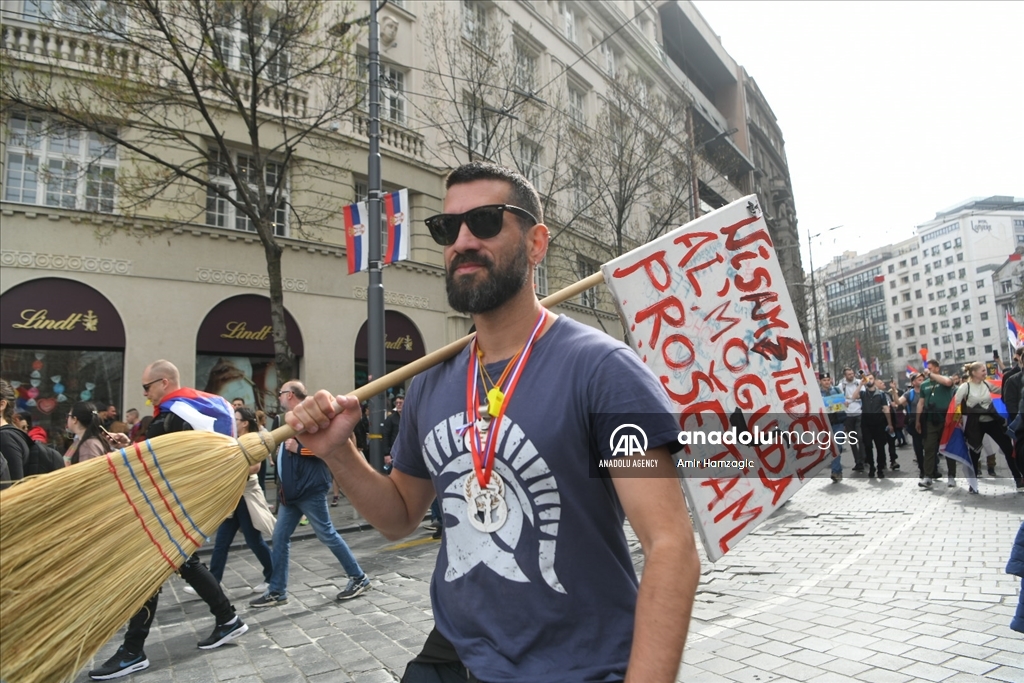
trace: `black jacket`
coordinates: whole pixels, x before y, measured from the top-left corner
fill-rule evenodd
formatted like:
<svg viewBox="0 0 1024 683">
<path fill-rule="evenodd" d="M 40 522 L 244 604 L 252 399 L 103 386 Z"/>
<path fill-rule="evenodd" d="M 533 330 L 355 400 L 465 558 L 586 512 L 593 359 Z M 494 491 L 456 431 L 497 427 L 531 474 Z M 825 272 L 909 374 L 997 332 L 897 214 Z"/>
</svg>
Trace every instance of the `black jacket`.
<svg viewBox="0 0 1024 683">
<path fill-rule="evenodd" d="M 10 481 L 17 481 L 24 478 L 24 465 L 29 455 L 29 447 L 26 443 L 25 433 L 11 424 L 0 427 L 0 450 L 7 462 L 10 474 Z"/>
<path fill-rule="evenodd" d="M 383 425 L 383 436 L 385 447 L 385 454 L 390 454 L 393 446 L 398 437 L 400 425 L 401 413 L 393 411 L 386 419 Z"/>
</svg>

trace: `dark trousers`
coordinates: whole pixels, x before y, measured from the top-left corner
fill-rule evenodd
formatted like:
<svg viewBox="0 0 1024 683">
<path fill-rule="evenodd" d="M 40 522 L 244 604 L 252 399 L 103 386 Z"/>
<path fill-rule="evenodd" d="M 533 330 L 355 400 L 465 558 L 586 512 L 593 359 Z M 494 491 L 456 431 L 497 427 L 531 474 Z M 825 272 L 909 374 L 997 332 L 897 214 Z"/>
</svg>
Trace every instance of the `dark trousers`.
<svg viewBox="0 0 1024 683">
<path fill-rule="evenodd" d="M 196 590 L 197 595 L 206 602 L 218 625 L 233 620 L 235 613 L 234 608 L 221 589 L 218 582 L 199 558 L 197 554 L 193 554 L 178 570 L 178 574 Z M 124 643 L 126 650 L 132 653 L 142 652 L 154 618 L 159 596 L 158 590 L 129 621 Z"/>
<path fill-rule="evenodd" d="M 429 634 L 420 654 L 410 661 L 400 683 L 480 683 L 462 663 L 453 646 L 435 627 Z"/>
<path fill-rule="evenodd" d="M 880 416 L 864 416 L 862 419 L 861 434 L 863 441 L 864 459 L 870 470 L 875 470 L 874 458 L 877 457 L 877 469 L 882 472 L 885 468 L 886 456 L 885 450 L 889 440 L 886 430 L 886 421 Z M 877 456 L 872 452 L 877 450 Z"/>
<path fill-rule="evenodd" d="M 209 567 L 210 572 L 218 583 L 222 581 L 230 546 L 238 530 L 242 531 L 247 547 L 252 551 L 262 566 L 264 581 L 269 582 L 273 572 L 273 567 L 270 548 L 260 532 L 254 527 L 244 498 L 239 501 L 232 517 L 225 519 L 218 529 Z"/>
<path fill-rule="evenodd" d="M 906 427 L 906 433 L 910 436 L 912 443 L 916 461 L 919 469 L 919 473 L 921 477 L 927 477 L 937 476 L 936 472 L 926 472 L 924 466 L 924 443 L 922 435 L 912 426 Z M 933 457 L 932 462 L 934 467 L 935 460 Z M 925 426 L 922 422 L 922 429 Z"/>
<path fill-rule="evenodd" d="M 965 436 L 976 473 L 979 467 L 983 440 L 985 435 L 990 436 L 1003 453 L 1008 467 L 1015 482 L 1020 483 L 1022 479 L 1022 474 L 1015 456 L 1012 442 L 1006 434 L 1006 428 L 1001 418 L 982 422 L 980 415 L 973 414 L 968 416 L 965 432 Z M 988 464 L 991 469 L 994 465 L 993 457 Z"/>
<path fill-rule="evenodd" d="M 863 467 L 864 463 L 864 438 L 861 432 L 861 427 L 862 423 L 861 414 L 850 416 L 849 414 L 844 425 L 844 430 L 847 434 L 849 444 L 854 457 L 854 461 L 855 467 Z"/>
<path fill-rule="evenodd" d="M 923 438 L 923 457 L 926 476 L 930 476 L 937 471 L 938 459 L 938 451 L 944 426 L 944 419 L 940 420 L 931 413 L 923 414 L 922 425 L 924 431 Z M 950 476 L 955 476 L 955 465 L 953 460 L 947 458 Z"/>
</svg>

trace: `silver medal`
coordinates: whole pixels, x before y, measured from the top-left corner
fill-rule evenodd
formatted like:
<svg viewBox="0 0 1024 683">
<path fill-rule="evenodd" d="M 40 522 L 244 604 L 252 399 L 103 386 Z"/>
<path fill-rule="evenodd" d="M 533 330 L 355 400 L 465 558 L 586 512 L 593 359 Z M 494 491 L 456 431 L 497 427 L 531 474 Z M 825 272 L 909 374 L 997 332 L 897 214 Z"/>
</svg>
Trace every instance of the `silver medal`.
<svg viewBox="0 0 1024 683">
<path fill-rule="evenodd" d="M 490 533 L 497 531 L 504 525 L 508 514 L 508 508 L 504 499 L 505 493 L 505 484 L 499 475 L 492 471 L 490 480 L 485 488 L 481 489 L 475 472 L 470 472 L 464 483 L 464 494 L 467 504 L 467 517 L 472 526 L 481 532 Z"/>
</svg>

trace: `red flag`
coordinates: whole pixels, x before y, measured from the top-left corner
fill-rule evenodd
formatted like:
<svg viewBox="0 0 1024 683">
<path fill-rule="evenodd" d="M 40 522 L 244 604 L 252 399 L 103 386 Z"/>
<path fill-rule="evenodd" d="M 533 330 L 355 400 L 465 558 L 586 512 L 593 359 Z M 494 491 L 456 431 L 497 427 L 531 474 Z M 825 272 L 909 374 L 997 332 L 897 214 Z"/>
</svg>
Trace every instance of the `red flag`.
<svg viewBox="0 0 1024 683">
<path fill-rule="evenodd" d="M 928 353 L 928 349 L 926 348 L 921 348 L 919 351 L 919 355 L 921 356 L 923 364 L 927 362 Z"/>
</svg>

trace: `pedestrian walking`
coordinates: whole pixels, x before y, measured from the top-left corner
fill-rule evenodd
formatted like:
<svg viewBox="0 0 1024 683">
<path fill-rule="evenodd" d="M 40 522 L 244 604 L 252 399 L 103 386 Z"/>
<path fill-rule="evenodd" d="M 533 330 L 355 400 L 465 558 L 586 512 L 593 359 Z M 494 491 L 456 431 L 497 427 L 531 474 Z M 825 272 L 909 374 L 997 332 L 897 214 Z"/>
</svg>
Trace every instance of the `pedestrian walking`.
<svg viewBox="0 0 1024 683">
<path fill-rule="evenodd" d="M 370 589 L 370 582 L 346 543 L 334 526 L 329 514 L 327 494 L 331 487 L 332 474 L 327 465 L 299 440 L 293 438 L 285 441 L 277 451 L 276 473 L 279 479 L 277 519 L 272 542 L 272 558 L 273 570 L 266 593 L 249 603 L 251 607 L 264 608 L 286 604 L 291 536 L 303 517 L 309 521 L 318 540 L 330 549 L 341 565 L 348 578 L 347 586 L 337 595 L 337 600 L 350 600 Z M 290 380 L 283 385 L 278 396 L 283 411 L 293 410 L 306 396 L 306 389 L 300 381 Z"/>
<path fill-rule="evenodd" d="M 386 472 L 390 472 L 392 468 L 392 449 L 398 438 L 400 428 L 402 411 L 404 404 L 404 397 L 400 396 L 394 399 L 393 408 L 391 412 L 387 417 L 384 423 L 382 436 L 384 441 L 384 468 Z"/>
<path fill-rule="evenodd" d="M 922 373 L 924 380 L 920 387 L 920 397 L 915 415 L 915 429 L 923 435 L 924 461 L 924 472 L 933 472 L 937 466 L 938 449 L 945 424 L 947 412 L 954 393 L 954 378 L 939 374 L 940 366 L 937 360 L 929 359 Z M 946 457 L 948 476 L 948 487 L 955 487 L 956 464 L 954 460 Z"/>
<path fill-rule="evenodd" d="M 889 396 L 884 387 L 884 381 L 868 375 L 859 394 L 862 405 L 862 430 L 865 459 L 869 468 L 869 477 L 874 478 L 876 474 L 876 467 L 873 458 L 873 451 L 877 451 L 877 475 L 880 479 L 885 477 L 886 449 L 893 431 Z"/>
<path fill-rule="evenodd" d="M 229 404 L 223 398 L 180 386 L 180 371 L 167 360 L 158 360 L 145 368 L 142 377 L 142 386 L 145 397 L 155 406 L 153 419 L 147 427 L 146 439 L 176 432 L 197 429 L 235 436 L 233 415 Z M 216 621 L 212 634 L 198 643 L 199 649 L 214 649 L 246 633 L 249 627 L 235 614 L 234 608 L 209 570 L 194 552 L 178 569 L 178 573 L 207 604 Z M 122 644 L 111 658 L 88 674 L 92 680 L 108 680 L 121 677 L 149 668 L 150 662 L 144 651 L 144 646 L 155 616 L 160 591 L 158 590 L 130 620 Z"/>
<path fill-rule="evenodd" d="M 623 681 L 628 667 L 631 680 L 664 683 L 676 680 L 699 575 L 699 563 L 685 502 L 670 459 L 679 429 L 662 386 L 631 349 L 600 332 L 542 308 L 532 287 L 534 267 L 545 257 L 549 236 L 535 189 L 518 172 L 476 161 L 449 174 L 443 213 L 426 220 L 434 240 L 443 245 L 449 305 L 472 316 L 477 336 L 466 350 L 414 379 L 408 390 L 390 477 L 373 471 L 349 438 L 360 414 L 356 399 L 319 392 L 285 416 L 293 427 L 307 430 L 303 441 L 327 460 L 355 508 L 390 540 L 414 532 L 435 496 L 447 519 L 430 591 L 435 625 L 421 653 L 406 668 L 403 683 L 452 680 L 525 681 Z M 612 456 L 609 435 L 627 419 L 648 437 L 647 458 L 658 462 L 665 477 L 632 478 L 616 467 L 608 478 L 590 476 L 592 462 Z M 622 526 L 627 517 L 645 552 L 643 579 L 638 584 Z"/>
<path fill-rule="evenodd" d="M 823 399 L 843 396 L 843 392 L 833 385 L 831 375 L 826 373 L 821 378 L 819 384 Z M 845 410 L 830 410 L 828 414 L 830 424 L 833 434 L 844 432 L 844 427 L 847 416 Z M 838 445 L 838 453 L 831 461 L 831 480 L 836 483 L 842 481 L 842 472 L 841 455 L 844 449 L 840 439 Z"/>
<path fill-rule="evenodd" d="M 267 590 L 273 571 L 271 551 L 260 530 L 256 528 L 247 498 L 255 497 L 254 504 L 258 505 L 262 499 L 263 513 L 272 520 L 272 516 L 263 497 L 263 490 L 259 487 L 258 475 L 260 464 L 250 466 L 246 494 L 240 498 L 233 514 L 224 521 L 218 529 L 210 562 L 210 572 L 218 582 L 222 581 L 230 546 L 237 532 L 241 530 L 247 546 L 253 553 L 262 566 L 263 580 L 252 588 L 253 592 L 262 594 Z M 244 406 L 234 410 L 238 436 L 259 431 L 259 427 L 254 410 Z"/>
<path fill-rule="evenodd" d="M 844 379 L 840 381 L 839 388 L 846 398 L 846 418 L 844 429 L 848 436 L 847 440 L 854 457 L 854 472 L 864 472 L 863 439 L 861 433 L 861 419 L 862 407 L 860 398 L 861 382 L 855 375 L 851 367 L 847 367 L 843 369 Z"/>
<path fill-rule="evenodd" d="M 976 473 L 980 465 L 983 438 L 987 436 L 993 440 L 1002 452 L 1018 489 L 1024 489 L 1024 476 L 1018 468 L 1011 441 L 1006 432 L 1006 424 L 1004 419 L 995 409 L 992 399 L 992 393 L 998 391 L 986 381 L 987 368 L 983 362 L 976 362 L 968 366 L 968 380 L 962 383 L 955 394 L 955 400 L 966 417 L 964 433 Z"/>
</svg>

